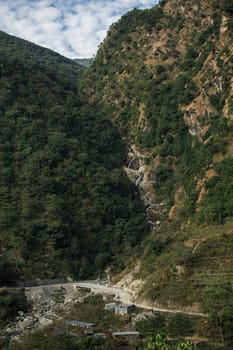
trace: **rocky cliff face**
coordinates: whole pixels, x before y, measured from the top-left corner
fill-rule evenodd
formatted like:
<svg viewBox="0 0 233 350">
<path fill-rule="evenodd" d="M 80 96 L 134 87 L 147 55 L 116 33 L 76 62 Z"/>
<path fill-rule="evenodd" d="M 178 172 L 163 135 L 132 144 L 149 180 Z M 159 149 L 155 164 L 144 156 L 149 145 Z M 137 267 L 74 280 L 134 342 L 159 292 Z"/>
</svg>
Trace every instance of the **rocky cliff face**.
<svg viewBox="0 0 233 350">
<path fill-rule="evenodd" d="M 166 210 L 164 207 L 164 203 L 158 201 L 154 190 L 153 183 L 153 179 L 151 173 L 152 167 L 156 167 L 157 159 L 154 160 L 153 165 L 146 165 L 146 157 L 145 153 L 140 153 L 140 152 L 135 145 L 130 145 L 128 148 L 127 161 L 127 165 L 123 168 L 127 174 L 129 178 L 139 190 L 140 196 L 143 201 L 146 210 L 147 220 L 151 226 L 152 229 L 158 229 L 161 223 L 159 219 L 160 215 L 166 212 Z"/>
</svg>

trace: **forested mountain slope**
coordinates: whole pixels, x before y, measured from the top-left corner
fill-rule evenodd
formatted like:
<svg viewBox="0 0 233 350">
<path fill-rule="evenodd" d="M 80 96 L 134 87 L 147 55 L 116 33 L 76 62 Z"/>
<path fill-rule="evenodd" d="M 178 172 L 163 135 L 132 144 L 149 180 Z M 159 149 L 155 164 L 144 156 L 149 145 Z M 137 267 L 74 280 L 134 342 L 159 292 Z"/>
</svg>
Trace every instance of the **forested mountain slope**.
<svg viewBox="0 0 233 350">
<path fill-rule="evenodd" d="M 0 125 L 1 148 L 0 155 L 1 185 L 0 189 L 1 275 L 3 284 L 13 283 L 16 279 L 73 275 L 81 278 L 100 273 L 107 267 L 117 271 L 128 265 L 127 273 L 120 282 L 123 287 L 132 288 L 136 298 L 169 308 L 183 308 L 208 312 L 211 322 L 198 332 L 198 336 L 207 336 L 220 347 L 232 348 L 233 280 L 232 262 L 233 236 L 233 82 L 232 78 L 233 60 L 233 2 L 229 0 L 163 0 L 151 10 L 133 10 L 112 26 L 96 57 L 82 75 L 80 66 L 53 53 L 2 33 L 0 55 L 0 104 L 1 108 Z M 137 253 L 137 259 L 129 259 L 132 253 Z M 145 217 L 152 227 L 150 235 Z M 139 193 L 144 203 L 144 208 L 139 198 Z"/>
<path fill-rule="evenodd" d="M 101 110 L 107 111 L 121 131 L 130 146 L 127 173 L 137 184 L 147 209 L 147 217 L 156 230 L 144 243 L 144 254 L 133 274 L 122 280 L 122 285 L 138 287 L 138 298 L 149 298 L 153 302 L 170 306 L 179 305 L 187 308 L 213 310 L 214 300 L 219 299 L 218 311 L 225 306 L 229 307 L 226 318 L 230 316 L 233 278 L 232 263 L 233 233 L 233 179 L 233 82 L 232 78 L 233 58 L 232 40 L 233 16 L 233 1 L 218 1 L 164 0 L 152 9 L 143 11 L 135 9 L 125 15 L 111 27 L 92 64 L 84 74 L 82 85 L 86 100 L 96 102 Z M 223 329 L 229 335 L 230 329 Z"/>
<path fill-rule="evenodd" d="M 124 266 L 125 261 L 147 232 L 147 226 L 138 195 L 125 174 L 121 169 L 125 159 L 125 149 L 117 129 L 105 114 L 98 111 L 94 105 L 84 105 L 79 96 L 77 85 L 83 70 L 79 65 L 51 51 L 5 34 L 0 33 L 0 169 L 0 263 L 1 285 L 14 284 L 17 279 L 32 279 L 64 276 L 86 277 L 100 273 L 110 263 L 115 270 Z"/>
</svg>

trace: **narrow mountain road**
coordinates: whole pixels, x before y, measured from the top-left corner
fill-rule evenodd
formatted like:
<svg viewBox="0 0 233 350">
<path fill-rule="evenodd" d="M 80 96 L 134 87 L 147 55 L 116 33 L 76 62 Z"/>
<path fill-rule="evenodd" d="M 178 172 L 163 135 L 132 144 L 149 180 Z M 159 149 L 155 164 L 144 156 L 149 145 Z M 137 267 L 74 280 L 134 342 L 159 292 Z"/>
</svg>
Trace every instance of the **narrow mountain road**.
<svg viewBox="0 0 233 350">
<path fill-rule="evenodd" d="M 203 313 L 199 312 L 195 312 L 177 309 L 169 309 L 160 307 L 152 306 L 146 303 L 147 302 L 139 303 L 135 302 L 133 296 L 130 292 L 115 286 L 107 286 L 97 282 L 93 281 L 85 281 L 81 282 L 76 282 L 46 285 L 35 286 L 26 288 L 27 292 L 25 293 L 31 295 L 42 289 L 44 290 L 48 290 L 54 287 L 58 288 L 62 287 L 66 288 L 68 295 L 72 290 L 83 289 L 89 290 L 96 294 L 114 294 L 116 299 L 122 302 L 127 304 L 132 303 L 138 307 L 141 308 L 160 312 L 171 313 L 175 314 L 180 313 L 189 315 L 194 316 L 207 317 L 207 315 Z"/>
<path fill-rule="evenodd" d="M 85 282 L 80 282 L 76 283 L 76 286 L 82 288 L 88 288 L 92 290 L 92 292 L 97 293 L 104 293 L 115 294 L 115 295 L 118 299 L 124 303 L 134 303 L 137 307 L 150 310 L 162 312 L 172 313 L 177 314 L 175 313 L 180 313 L 189 315 L 194 316 L 207 317 L 207 315 L 203 313 L 197 312 L 188 311 L 176 309 L 169 309 L 152 306 L 149 305 L 145 303 L 138 303 L 133 300 L 133 297 L 131 293 L 122 289 L 118 288 L 114 286 L 107 286 L 87 281 Z"/>
</svg>

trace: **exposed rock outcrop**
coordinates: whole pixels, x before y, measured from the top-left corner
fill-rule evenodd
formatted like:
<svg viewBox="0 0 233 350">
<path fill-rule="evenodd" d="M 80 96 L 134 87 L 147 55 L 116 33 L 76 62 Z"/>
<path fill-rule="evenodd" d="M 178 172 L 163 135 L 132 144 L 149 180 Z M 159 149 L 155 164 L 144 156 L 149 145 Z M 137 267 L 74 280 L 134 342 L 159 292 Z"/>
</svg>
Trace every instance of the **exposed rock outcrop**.
<svg viewBox="0 0 233 350">
<path fill-rule="evenodd" d="M 60 286 L 58 285 L 52 285 L 26 288 L 25 293 L 28 300 L 32 306 L 32 310 L 27 314 L 21 311 L 19 311 L 15 321 L 7 325 L 5 329 L 6 334 L 10 336 L 11 340 L 15 340 L 20 339 L 21 336 L 31 332 L 35 330 L 43 328 L 52 324 L 55 319 L 58 319 L 58 311 L 62 309 L 68 311 L 73 305 L 75 303 L 83 300 L 84 295 L 80 295 L 80 294 L 73 283 L 68 283 Z"/>
<path fill-rule="evenodd" d="M 130 145 L 128 148 L 128 163 L 124 168 L 129 178 L 134 184 L 138 189 L 142 200 L 144 204 L 146 209 L 147 219 L 153 228 L 158 228 L 160 224 L 160 217 L 165 211 L 164 207 L 164 203 L 159 203 L 156 196 L 155 190 L 153 186 L 153 178 L 151 175 L 151 169 L 152 165 L 148 166 L 147 167 L 145 159 L 147 157 L 139 151 L 135 145 Z M 154 168 L 158 162 L 155 162 L 156 164 L 152 164 Z"/>
</svg>

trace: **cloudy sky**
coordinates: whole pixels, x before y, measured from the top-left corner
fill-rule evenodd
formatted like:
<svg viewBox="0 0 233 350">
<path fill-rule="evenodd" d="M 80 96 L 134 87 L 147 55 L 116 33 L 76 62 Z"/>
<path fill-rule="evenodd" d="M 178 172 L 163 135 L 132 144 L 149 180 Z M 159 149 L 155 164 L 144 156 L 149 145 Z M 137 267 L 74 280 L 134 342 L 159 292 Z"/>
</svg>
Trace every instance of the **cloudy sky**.
<svg viewBox="0 0 233 350">
<path fill-rule="evenodd" d="M 159 0 L 0 0 L 0 29 L 14 35 L 28 40 L 51 49 L 71 58 L 81 58 L 92 57 L 96 52 L 98 46 L 105 36 L 108 28 L 112 23 L 117 21 L 121 16 L 129 10 L 135 8 L 143 9 L 153 7 Z"/>
</svg>

